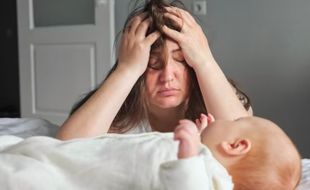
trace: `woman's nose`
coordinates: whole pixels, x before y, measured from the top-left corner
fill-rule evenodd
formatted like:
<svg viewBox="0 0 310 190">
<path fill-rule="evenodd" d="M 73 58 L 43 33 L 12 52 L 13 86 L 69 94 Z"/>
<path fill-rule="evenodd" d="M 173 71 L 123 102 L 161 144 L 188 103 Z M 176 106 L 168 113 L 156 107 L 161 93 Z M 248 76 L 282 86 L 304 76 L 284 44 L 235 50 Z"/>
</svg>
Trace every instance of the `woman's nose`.
<svg viewBox="0 0 310 190">
<path fill-rule="evenodd" d="M 170 82 L 174 80 L 174 72 L 173 65 L 170 60 L 167 60 L 164 64 L 164 65 L 161 71 L 160 80 L 162 82 Z"/>
</svg>

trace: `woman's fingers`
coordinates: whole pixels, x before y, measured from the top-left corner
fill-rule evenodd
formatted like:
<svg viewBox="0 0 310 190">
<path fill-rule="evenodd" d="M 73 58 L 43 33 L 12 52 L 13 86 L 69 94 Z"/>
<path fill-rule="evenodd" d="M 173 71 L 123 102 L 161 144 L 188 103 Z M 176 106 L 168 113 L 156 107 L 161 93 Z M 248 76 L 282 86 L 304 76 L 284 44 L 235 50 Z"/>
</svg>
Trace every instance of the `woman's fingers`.
<svg viewBox="0 0 310 190">
<path fill-rule="evenodd" d="M 182 41 L 182 33 L 179 32 L 175 30 L 171 29 L 165 25 L 164 25 L 162 29 L 166 35 L 175 40 L 179 43 Z"/>
<path fill-rule="evenodd" d="M 148 28 L 149 27 L 151 22 L 151 18 L 149 17 L 147 18 L 141 22 L 140 23 L 137 27 L 135 34 L 144 38 L 145 38 L 146 33 Z"/>
<path fill-rule="evenodd" d="M 167 12 L 172 14 L 176 16 L 181 18 L 183 21 L 184 22 L 188 23 L 192 22 L 196 22 L 195 20 L 190 13 L 182 9 L 175 7 L 165 7 L 165 8 Z"/>
<path fill-rule="evenodd" d="M 133 22 L 138 22 L 138 23 L 144 20 L 148 15 L 146 12 L 141 12 L 143 13 L 140 13 L 132 17 L 130 21 L 127 23 L 126 27 L 129 26 L 133 25 L 135 23 Z"/>
<path fill-rule="evenodd" d="M 176 16 L 181 16 L 182 12 L 182 9 L 178 9 L 177 7 L 165 7 L 165 10 L 170 13 L 174 14 Z"/>
<path fill-rule="evenodd" d="M 145 39 L 146 44 L 149 46 L 151 46 L 161 35 L 162 34 L 158 31 L 156 31 L 148 35 Z"/>
<path fill-rule="evenodd" d="M 146 13 L 140 16 L 139 14 L 139 18 L 136 18 L 136 21 L 133 21 L 132 32 L 131 34 L 136 36 L 138 38 L 136 39 L 145 40 L 146 45 L 150 46 L 160 37 L 160 33 L 157 31 L 154 32 L 150 34 L 146 37 L 146 34 L 149 27 L 152 21 L 150 17 L 146 18 L 147 14 Z M 141 19 L 145 19 L 143 20 L 141 21 Z M 137 21 L 139 21 L 140 19 L 140 22 Z M 135 29 L 135 33 L 134 31 Z M 136 25 L 137 24 L 139 25 Z"/>
<path fill-rule="evenodd" d="M 167 35 L 171 38 L 177 41 L 178 43 L 185 42 L 186 37 L 187 33 L 193 30 L 197 24 L 195 20 L 187 11 L 174 7 L 166 7 L 167 12 L 163 16 L 171 20 L 178 25 L 181 29 L 181 31 L 179 32 L 168 27 L 166 25 L 162 28 L 166 35 Z"/>
<path fill-rule="evenodd" d="M 143 20 L 146 20 L 144 19 L 148 16 L 147 13 L 144 12 L 138 15 L 133 17 L 129 22 L 126 27 L 125 31 L 127 31 L 127 32 L 135 34 L 137 29 L 137 28 Z"/>
<path fill-rule="evenodd" d="M 171 13 L 167 12 L 168 13 L 164 13 L 164 17 L 169 19 L 175 23 L 178 27 L 182 29 L 183 24 L 183 20 L 179 17 Z"/>
<path fill-rule="evenodd" d="M 126 29 L 123 31 L 128 31 L 123 34 L 124 35 L 125 35 L 128 40 L 134 42 L 134 41 L 137 42 L 137 40 L 141 42 L 145 41 L 146 45 L 150 46 L 151 45 L 159 38 L 160 34 L 158 31 L 156 31 L 146 36 L 147 31 L 152 21 L 150 17 L 148 17 L 147 13 L 141 13 L 133 18 L 127 25 Z"/>
</svg>

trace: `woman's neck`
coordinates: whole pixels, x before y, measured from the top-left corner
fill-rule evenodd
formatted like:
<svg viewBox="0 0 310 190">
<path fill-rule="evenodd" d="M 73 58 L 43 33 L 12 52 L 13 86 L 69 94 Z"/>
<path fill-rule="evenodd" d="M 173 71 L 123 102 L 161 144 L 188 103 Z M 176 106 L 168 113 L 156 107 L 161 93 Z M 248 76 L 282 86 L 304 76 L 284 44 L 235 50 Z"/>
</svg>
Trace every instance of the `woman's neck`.
<svg viewBox="0 0 310 190">
<path fill-rule="evenodd" d="M 151 126 L 154 131 L 165 132 L 173 132 L 176 126 L 177 126 L 180 119 L 184 119 L 185 115 L 185 109 L 178 107 L 174 108 L 164 109 L 156 109 L 158 110 L 153 109 L 153 110 L 148 112 L 148 116 L 149 122 Z"/>
</svg>

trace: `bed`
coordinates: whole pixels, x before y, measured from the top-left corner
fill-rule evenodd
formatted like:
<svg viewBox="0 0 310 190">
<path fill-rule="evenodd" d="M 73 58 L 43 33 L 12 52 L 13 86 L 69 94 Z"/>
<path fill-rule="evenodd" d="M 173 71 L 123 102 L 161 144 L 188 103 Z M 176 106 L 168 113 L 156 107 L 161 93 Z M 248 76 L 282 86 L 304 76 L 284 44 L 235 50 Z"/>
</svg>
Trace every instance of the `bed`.
<svg viewBox="0 0 310 190">
<path fill-rule="evenodd" d="M 1 153 L 2 147 L 6 146 L 7 144 L 22 140 L 31 137 L 38 136 L 49 137 L 53 137 L 48 139 L 50 140 L 55 137 L 58 127 L 58 126 L 48 121 L 43 119 L 33 118 L 0 118 L 0 137 L 6 136 L 6 140 L 2 140 L 0 146 L 0 157 Z M 302 177 L 299 185 L 297 190 L 310 190 L 310 159 L 302 159 Z M 36 174 L 31 174 L 32 179 L 33 178 L 37 177 L 38 180 L 40 180 L 40 177 L 35 175 Z M 4 183 L 1 179 L 1 173 L 0 176 L 0 187 Z M 28 189 L 23 187 L 22 189 Z M 1 170 L 1 165 L 0 168 Z"/>
</svg>

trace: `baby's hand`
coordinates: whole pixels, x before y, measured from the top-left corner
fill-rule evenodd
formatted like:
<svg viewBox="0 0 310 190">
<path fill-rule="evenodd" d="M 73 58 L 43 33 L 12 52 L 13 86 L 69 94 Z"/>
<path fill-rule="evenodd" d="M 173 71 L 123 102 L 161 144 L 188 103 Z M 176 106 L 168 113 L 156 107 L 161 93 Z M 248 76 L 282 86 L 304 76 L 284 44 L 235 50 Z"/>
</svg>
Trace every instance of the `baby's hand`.
<svg viewBox="0 0 310 190">
<path fill-rule="evenodd" d="M 198 155 L 199 151 L 200 137 L 196 124 L 189 120 L 180 120 L 179 123 L 174 132 L 174 139 L 180 141 L 178 153 L 178 158 L 181 159 L 192 157 Z"/>
<path fill-rule="evenodd" d="M 209 113 L 208 116 L 202 113 L 200 114 L 200 118 L 195 120 L 195 122 L 197 126 L 199 133 L 200 133 L 207 127 L 209 123 L 211 123 L 215 121 L 215 119 L 213 115 Z"/>
</svg>

